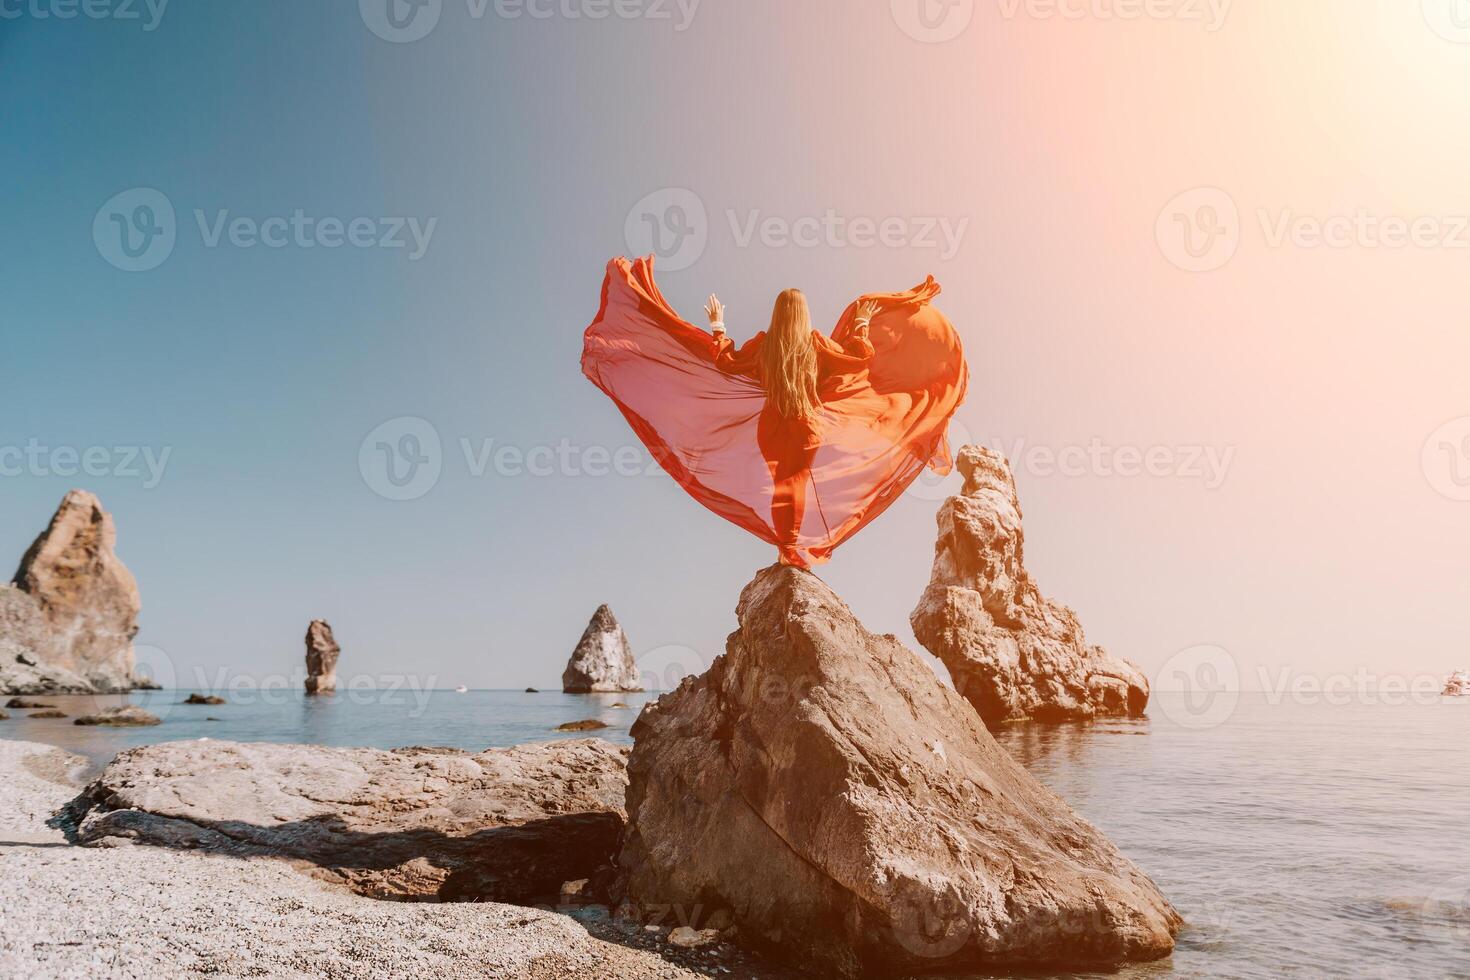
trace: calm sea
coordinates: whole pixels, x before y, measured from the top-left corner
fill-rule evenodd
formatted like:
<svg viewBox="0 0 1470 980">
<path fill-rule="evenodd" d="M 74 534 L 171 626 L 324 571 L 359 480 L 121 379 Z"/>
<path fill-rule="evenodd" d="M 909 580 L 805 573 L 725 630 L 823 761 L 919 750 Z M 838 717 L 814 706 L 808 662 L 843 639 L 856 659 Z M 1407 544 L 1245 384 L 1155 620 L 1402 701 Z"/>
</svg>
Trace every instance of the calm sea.
<svg viewBox="0 0 1470 980">
<path fill-rule="evenodd" d="M 1188 728 L 1169 719 L 1192 717 L 1157 699 L 1148 720 L 1054 727 L 1012 726 L 996 734 L 1017 758 L 1102 830 L 1149 874 L 1189 921 L 1171 960 L 1124 970 L 1120 977 L 1470 977 L 1470 698 L 1431 704 L 1300 704 L 1247 694 L 1218 725 Z M 610 725 L 596 734 L 624 744 L 639 707 L 654 695 L 593 695 L 476 691 L 452 692 L 312 700 L 283 692 L 222 706 L 180 706 L 185 692 L 148 692 L 131 698 L 165 718 L 157 728 L 131 730 L 83 729 L 66 720 L 32 720 L 15 711 L 0 726 L 0 737 L 51 742 L 103 763 L 121 748 L 157 741 L 201 737 L 360 746 L 446 745 L 473 750 L 565 736 L 553 731 L 561 723 L 592 718 Z M 45 698 L 70 714 L 122 698 Z"/>
</svg>

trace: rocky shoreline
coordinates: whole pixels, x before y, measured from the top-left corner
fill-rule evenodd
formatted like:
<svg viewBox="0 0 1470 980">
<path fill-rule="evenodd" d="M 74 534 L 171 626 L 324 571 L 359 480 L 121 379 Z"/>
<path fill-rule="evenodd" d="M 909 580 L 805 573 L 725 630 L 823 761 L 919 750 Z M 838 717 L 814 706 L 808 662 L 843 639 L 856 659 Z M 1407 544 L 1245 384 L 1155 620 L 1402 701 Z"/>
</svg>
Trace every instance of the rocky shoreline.
<svg viewBox="0 0 1470 980">
<path fill-rule="evenodd" d="M 593 737 L 473 751 L 425 746 L 386 750 L 197 739 L 156 742 L 121 752 L 84 788 L 75 780 L 82 760 L 33 742 L 0 742 L 0 830 L 19 883 L 0 925 L 0 975 L 215 976 L 678 977 L 865 978 L 1043 969 L 1103 970 L 1169 956 L 1182 920 L 1146 874 L 1001 748 L 985 725 L 1025 718 L 1055 720 L 1144 712 L 1149 684 L 1132 665 L 1088 644 L 1072 610 L 1043 597 L 1025 571 L 1016 486 L 1003 457 L 969 446 L 959 454 L 966 487 L 941 509 L 933 578 L 912 618 L 917 637 L 951 670 L 953 689 L 893 636 L 872 634 L 816 574 L 780 565 L 761 570 L 742 592 L 726 650 L 708 670 L 642 708 L 630 750 Z M 92 691 L 132 683 L 137 588 L 112 551 L 112 520 L 89 493 L 69 494 L 0 601 L 0 683 L 47 655 L 52 682 L 67 670 Z M 606 605 L 594 614 L 562 676 L 566 692 L 640 691 L 632 645 Z M 340 648 L 324 620 L 307 630 L 308 695 L 333 691 Z M 161 719 L 129 704 L 74 719 L 76 725 L 158 725 Z M 591 718 L 556 729 L 572 733 L 606 726 Z"/>
<path fill-rule="evenodd" d="M 696 972 L 675 961 L 701 958 L 667 943 L 668 929 L 650 933 L 639 923 L 584 925 L 571 916 L 546 909 L 486 902 L 436 903 L 386 902 L 360 896 L 299 873 L 289 863 L 267 857 L 236 857 L 207 850 L 133 845 L 80 847 L 53 814 L 70 808 L 85 761 L 48 745 L 0 739 L 0 844 L 5 854 L 5 914 L 0 916 L 0 976 L 66 978 L 254 977 L 413 980 L 427 977 L 521 980 L 583 980 L 589 976 L 687 980 L 703 976 L 780 978 L 778 971 L 714 963 Z M 629 936 L 620 944 L 597 936 Z"/>
</svg>

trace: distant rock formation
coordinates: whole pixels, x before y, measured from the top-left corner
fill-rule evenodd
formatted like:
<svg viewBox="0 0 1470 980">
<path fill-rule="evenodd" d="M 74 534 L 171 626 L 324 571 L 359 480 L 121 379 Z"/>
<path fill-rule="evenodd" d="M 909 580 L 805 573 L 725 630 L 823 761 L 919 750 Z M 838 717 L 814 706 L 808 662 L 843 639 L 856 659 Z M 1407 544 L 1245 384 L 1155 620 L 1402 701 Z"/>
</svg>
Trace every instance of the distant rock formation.
<svg viewBox="0 0 1470 980">
<path fill-rule="evenodd" d="M 307 676 L 305 682 L 306 693 L 310 695 L 333 693 L 336 688 L 336 669 L 340 653 L 340 647 L 335 640 L 330 626 L 326 621 L 318 619 L 310 623 L 305 637 Z"/>
<path fill-rule="evenodd" d="M 11 586 L 0 586 L 0 693 L 97 693 L 122 692 L 149 685 L 134 676 L 135 658 L 132 640 L 138 631 L 139 595 L 135 579 L 114 553 L 116 533 L 113 521 L 94 494 L 76 489 L 67 494 L 49 524 L 26 552 Z"/>
<path fill-rule="evenodd" d="M 1457 670 L 1447 678 L 1442 694 L 1444 696 L 1470 697 L 1470 671 L 1464 670 Z"/>
<path fill-rule="evenodd" d="M 1011 469 L 1003 455 L 982 447 L 966 445 L 957 457 L 965 482 L 961 493 L 945 501 L 938 514 L 939 533 L 931 581 L 910 619 L 917 640 L 946 665 L 957 690 L 970 701 L 988 725 L 1015 720 L 1061 721 L 1105 715 L 1143 715 L 1149 696 L 1149 681 L 1136 666 L 1088 643 L 1074 611 L 1043 596 L 1024 568 L 1021 512 Z"/>
<path fill-rule="evenodd" d="M 904 976 L 914 972 L 970 972 L 1043 966 L 1096 967 L 1168 956 L 1181 920 L 1149 879 L 1000 747 L 971 708 L 895 637 L 869 634 L 832 591 L 811 573 L 778 566 L 763 571 L 743 590 L 738 609 L 739 627 L 709 671 L 646 707 L 634 727 L 620 889 L 633 910 L 678 908 L 692 929 L 733 919 L 743 941 L 773 949 L 821 976 Z"/>
<path fill-rule="evenodd" d="M 563 674 L 563 691 L 569 693 L 616 692 L 642 692 L 642 688 L 629 640 L 605 603 L 594 614 L 571 657 Z"/>
<path fill-rule="evenodd" d="M 391 751 L 197 740 L 159 743 L 121 753 L 86 791 L 73 811 L 82 843 L 105 844 L 122 837 L 153 845 L 212 851 L 240 857 L 269 856 L 288 860 L 305 872 L 371 897 L 554 904 L 564 881 L 607 876 L 624 823 L 625 750 L 595 738 L 535 744 L 471 754 L 453 749 L 407 748 Z"/>
<path fill-rule="evenodd" d="M 191 693 L 182 703 L 186 705 L 207 705 L 214 706 L 227 704 L 225 699 L 219 696 L 207 695 L 196 693 Z"/>
<path fill-rule="evenodd" d="M 161 725 L 161 719 L 155 715 L 136 705 L 125 705 L 104 709 L 92 715 L 83 716 L 76 719 L 74 724 L 81 726 L 138 727 Z"/>
</svg>

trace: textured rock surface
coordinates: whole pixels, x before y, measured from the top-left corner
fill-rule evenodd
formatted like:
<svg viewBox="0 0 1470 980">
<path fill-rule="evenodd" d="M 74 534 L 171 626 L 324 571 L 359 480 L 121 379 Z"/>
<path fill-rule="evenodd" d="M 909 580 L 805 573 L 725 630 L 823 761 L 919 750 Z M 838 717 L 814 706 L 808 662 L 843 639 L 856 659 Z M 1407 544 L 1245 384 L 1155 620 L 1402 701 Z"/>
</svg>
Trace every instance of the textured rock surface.
<svg viewBox="0 0 1470 980">
<path fill-rule="evenodd" d="M 596 611 L 571 657 L 563 675 L 563 690 L 569 693 L 611 692 L 638 692 L 643 690 L 628 638 L 605 603 Z"/>
<path fill-rule="evenodd" d="M 340 647 L 335 640 L 330 626 L 325 620 L 312 620 L 305 636 L 307 677 L 304 684 L 307 694 L 332 693 L 336 688 L 336 669 L 340 653 Z"/>
<path fill-rule="evenodd" d="M 930 583 L 910 619 L 916 638 L 948 668 L 955 686 L 989 724 L 1025 719 L 1060 721 L 1107 715 L 1143 715 L 1150 694 L 1147 678 L 1134 665 L 1088 643 L 1074 611 L 1043 596 L 1024 568 L 1022 518 L 1013 475 L 1003 455 L 982 447 L 965 446 L 956 460 L 965 480 L 962 492 L 945 502 L 938 514 L 939 535 Z"/>
<path fill-rule="evenodd" d="M 705 974 L 680 968 L 656 955 L 594 939 L 580 922 L 552 911 L 492 903 L 416 903 L 376 901 L 310 880 L 282 862 L 150 846 L 73 847 L 49 818 L 78 793 L 72 776 L 87 767 L 87 761 L 48 746 L 0 739 L 0 827 L 4 890 L 0 910 L 0 977 L 63 980 L 173 980 L 186 977 L 370 980 L 698 980 Z"/>
<path fill-rule="evenodd" d="M 732 915 L 743 939 L 780 950 L 820 975 L 869 976 L 1052 964 L 1099 965 L 1165 956 L 1180 919 L 1147 877 L 999 747 L 971 708 L 893 637 L 870 635 L 831 591 L 811 573 L 776 566 L 759 574 L 740 597 L 738 629 L 710 670 L 646 707 L 635 726 L 628 798 L 629 828 L 620 857 L 626 899 L 643 909 L 676 909 L 692 928 Z"/>
<path fill-rule="evenodd" d="M 442 749 L 410 748 L 391 751 L 216 741 L 185 741 L 156 744 L 121 753 L 86 791 L 87 811 L 80 819 L 80 837 L 89 843 L 120 837 L 171 847 L 198 848 L 239 856 L 271 855 L 291 860 L 304 870 L 373 897 L 554 903 L 564 881 L 591 877 L 613 861 L 624 820 L 625 750 L 593 738 L 489 750 L 478 754 Z"/>
<path fill-rule="evenodd" d="M 94 495 L 76 489 L 66 495 L 46 530 L 37 538 L 23 558 L 11 587 L 0 587 L 0 691 L 15 693 L 74 693 L 126 691 L 135 688 L 133 639 L 136 634 L 140 600 L 135 580 L 114 552 L 116 533 L 112 519 Z"/>
</svg>

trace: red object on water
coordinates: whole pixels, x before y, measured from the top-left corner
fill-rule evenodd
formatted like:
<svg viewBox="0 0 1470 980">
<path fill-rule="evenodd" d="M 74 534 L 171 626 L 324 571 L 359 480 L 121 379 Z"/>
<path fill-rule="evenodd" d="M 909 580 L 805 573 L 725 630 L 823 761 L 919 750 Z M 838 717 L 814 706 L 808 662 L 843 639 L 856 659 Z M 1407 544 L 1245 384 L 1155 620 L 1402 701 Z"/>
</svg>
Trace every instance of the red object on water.
<svg viewBox="0 0 1470 980">
<path fill-rule="evenodd" d="M 909 292 L 860 296 L 880 306 L 868 332 L 874 355 L 865 362 L 842 355 L 863 346 L 852 337 L 856 301 L 845 310 L 830 338 L 818 342 L 821 416 L 814 427 L 769 413 L 756 368 L 761 334 L 718 367 L 719 346 L 711 334 L 680 318 L 661 294 L 653 278 L 652 258 L 614 259 L 608 265 L 599 312 L 584 334 L 583 374 L 613 399 L 641 440 L 668 473 L 703 506 L 781 549 L 783 561 L 804 566 L 826 562 L 834 549 L 883 512 L 927 466 L 946 474 L 953 465 L 946 437 L 948 422 L 966 394 L 968 371 L 959 337 L 950 321 L 929 303 L 941 290 L 932 277 Z"/>
</svg>

